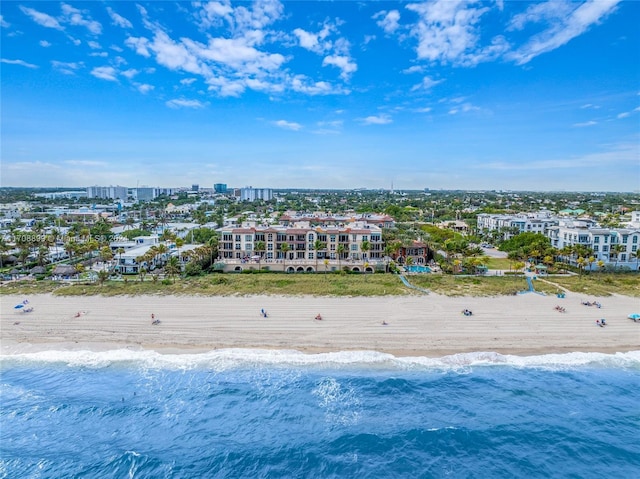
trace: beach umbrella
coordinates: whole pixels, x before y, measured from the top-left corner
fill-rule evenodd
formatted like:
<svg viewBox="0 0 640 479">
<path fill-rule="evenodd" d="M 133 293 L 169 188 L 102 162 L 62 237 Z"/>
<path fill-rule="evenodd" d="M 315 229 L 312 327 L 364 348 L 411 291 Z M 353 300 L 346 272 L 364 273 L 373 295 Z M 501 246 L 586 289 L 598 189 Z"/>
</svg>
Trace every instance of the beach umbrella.
<svg viewBox="0 0 640 479">
<path fill-rule="evenodd" d="M 640 314 L 636 313 L 633 313 L 628 315 L 628 318 L 633 320 L 635 321 L 640 320 Z"/>
<path fill-rule="evenodd" d="M 19 304 L 15 306 L 14 305 L 14 309 L 20 309 L 24 307 L 24 304 Z"/>
</svg>

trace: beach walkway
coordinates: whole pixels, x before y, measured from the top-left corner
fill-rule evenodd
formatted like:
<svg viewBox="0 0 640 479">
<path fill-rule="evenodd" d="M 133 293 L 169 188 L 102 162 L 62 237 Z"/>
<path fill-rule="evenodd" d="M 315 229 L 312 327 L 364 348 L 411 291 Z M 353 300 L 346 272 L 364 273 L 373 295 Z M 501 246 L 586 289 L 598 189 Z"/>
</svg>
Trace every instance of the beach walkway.
<svg viewBox="0 0 640 479">
<path fill-rule="evenodd" d="M 411 289 L 413 289 L 419 291 L 423 293 L 428 294 L 430 293 L 429 290 L 421 288 L 411 284 L 406 278 L 404 275 L 398 274 L 400 275 L 398 275 L 405 286 Z"/>
</svg>

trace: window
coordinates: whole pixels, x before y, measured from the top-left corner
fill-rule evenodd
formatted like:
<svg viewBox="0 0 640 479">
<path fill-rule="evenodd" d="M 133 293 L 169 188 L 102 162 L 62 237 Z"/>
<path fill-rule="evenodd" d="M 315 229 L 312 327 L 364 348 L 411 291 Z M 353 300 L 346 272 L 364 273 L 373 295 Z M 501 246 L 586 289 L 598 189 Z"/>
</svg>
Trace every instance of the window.
<svg viewBox="0 0 640 479">
<path fill-rule="evenodd" d="M 245 235 L 245 242 L 251 242 L 253 238 L 253 236 L 251 235 Z"/>
<path fill-rule="evenodd" d="M 311 251 L 308 255 L 308 259 L 314 259 L 314 253 L 312 252 Z"/>
<path fill-rule="evenodd" d="M 632 252 L 634 252 L 634 254 L 637 250 L 637 245 L 633 245 L 632 248 Z"/>
<path fill-rule="evenodd" d="M 632 244 L 633 242 L 633 244 L 637 244 L 638 242 L 638 236 L 633 236 Z"/>
<path fill-rule="evenodd" d="M 626 260 L 626 254 L 622 253 L 624 254 L 621 254 L 620 261 L 625 262 Z"/>
<path fill-rule="evenodd" d="M 336 241 L 336 235 L 330 235 L 330 242 L 332 242 L 332 243 Z"/>
<path fill-rule="evenodd" d="M 273 251 L 273 244 L 271 243 L 270 242 L 267 246 L 268 251 Z"/>
<path fill-rule="evenodd" d="M 599 246 L 595 245 L 597 246 L 594 246 L 593 251 L 597 253 L 599 250 Z"/>
<path fill-rule="evenodd" d="M 235 249 L 237 250 L 241 250 L 241 245 L 240 243 L 236 243 L 235 245 Z"/>
<path fill-rule="evenodd" d="M 358 245 L 356 244 L 351 244 L 351 251 L 357 251 L 358 249 Z"/>
<path fill-rule="evenodd" d="M 235 241 L 241 241 L 241 235 L 235 235 Z"/>
<path fill-rule="evenodd" d="M 628 240 L 628 235 L 623 235 L 622 238 L 622 242 L 623 244 L 627 244 Z"/>
<path fill-rule="evenodd" d="M 604 245 L 602 251 L 604 252 L 608 252 L 609 249 L 607 245 Z"/>
<path fill-rule="evenodd" d="M 594 239 L 594 243 L 600 243 L 600 237 L 596 236 Z"/>
<path fill-rule="evenodd" d="M 363 243 L 364 241 L 368 241 L 368 236 L 366 235 L 365 234 L 362 238 Z"/>
<path fill-rule="evenodd" d="M 308 236 L 308 240 L 311 242 L 315 241 L 314 240 L 314 236 L 313 234 L 309 234 Z"/>
</svg>

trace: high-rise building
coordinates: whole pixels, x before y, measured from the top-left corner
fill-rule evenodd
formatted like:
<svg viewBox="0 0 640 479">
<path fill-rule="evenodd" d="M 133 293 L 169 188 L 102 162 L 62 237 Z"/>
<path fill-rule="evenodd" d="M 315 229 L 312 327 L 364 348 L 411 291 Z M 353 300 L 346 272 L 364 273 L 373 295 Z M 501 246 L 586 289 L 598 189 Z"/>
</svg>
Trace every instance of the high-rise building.
<svg viewBox="0 0 640 479">
<path fill-rule="evenodd" d="M 192 184 L 191 191 L 196 192 L 196 193 L 199 192 L 199 184 Z"/>
<path fill-rule="evenodd" d="M 217 183 L 218 184 L 214 184 L 214 192 L 220 194 L 226 194 L 227 192 L 227 184 Z"/>
<path fill-rule="evenodd" d="M 93 186 L 87 187 L 87 198 L 114 199 L 118 199 L 127 200 L 128 194 L 128 188 L 123 186 L 97 186 Z"/>
<path fill-rule="evenodd" d="M 139 187 L 134 190 L 137 201 L 151 201 L 157 197 L 158 193 L 156 188 L 148 187 Z"/>
<path fill-rule="evenodd" d="M 268 188 L 260 188 L 246 187 L 241 189 L 241 193 L 240 197 L 241 201 L 248 201 L 252 202 L 257 200 L 261 200 L 268 201 L 273 199 L 273 193 L 272 189 Z"/>
</svg>

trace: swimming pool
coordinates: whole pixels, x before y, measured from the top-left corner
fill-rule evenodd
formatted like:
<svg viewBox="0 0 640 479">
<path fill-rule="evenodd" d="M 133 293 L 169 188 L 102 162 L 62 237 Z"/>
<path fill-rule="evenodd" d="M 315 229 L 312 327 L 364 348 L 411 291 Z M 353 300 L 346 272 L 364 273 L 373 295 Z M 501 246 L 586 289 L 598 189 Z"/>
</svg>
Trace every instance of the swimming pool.
<svg viewBox="0 0 640 479">
<path fill-rule="evenodd" d="M 407 266 L 404 266 L 406 272 L 417 273 L 430 273 L 431 271 L 430 267 L 419 265 L 411 265 Z"/>
</svg>

